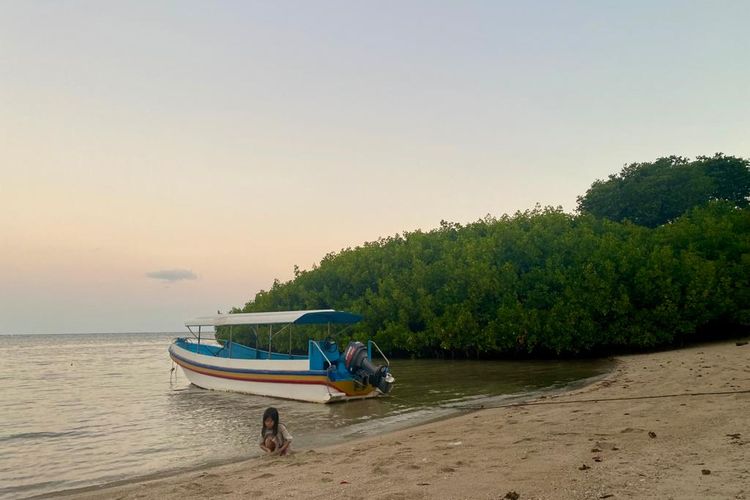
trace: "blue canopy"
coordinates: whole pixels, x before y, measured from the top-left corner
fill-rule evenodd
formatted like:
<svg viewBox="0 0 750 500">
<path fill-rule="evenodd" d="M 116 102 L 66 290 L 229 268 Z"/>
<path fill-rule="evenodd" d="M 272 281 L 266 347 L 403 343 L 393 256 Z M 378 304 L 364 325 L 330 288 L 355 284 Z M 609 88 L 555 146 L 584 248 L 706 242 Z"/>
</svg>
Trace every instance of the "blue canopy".
<svg viewBox="0 0 750 500">
<path fill-rule="evenodd" d="M 324 310 L 290 311 L 253 313 L 223 314 L 196 318 L 185 322 L 185 326 L 212 326 L 290 324 L 353 324 L 362 320 L 362 316 L 352 313 L 330 309 Z"/>
</svg>

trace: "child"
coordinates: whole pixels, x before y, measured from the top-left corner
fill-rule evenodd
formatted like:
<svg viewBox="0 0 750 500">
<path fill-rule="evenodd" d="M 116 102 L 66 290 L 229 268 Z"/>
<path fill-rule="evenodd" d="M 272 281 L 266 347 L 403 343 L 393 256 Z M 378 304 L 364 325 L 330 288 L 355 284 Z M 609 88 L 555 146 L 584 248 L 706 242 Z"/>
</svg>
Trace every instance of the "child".
<svg viewBox="0 0 750 500">
<path fill-rule="evenodd" d="M 279 415 L 277 409 L 270 407 L 265 410 L 262 419 L 262 425 L 260 441 L 260 446 L 265 452 L 283 455 L 287 454 L 293 438 L 284 425 L 279 422 Z"/>
</svg>

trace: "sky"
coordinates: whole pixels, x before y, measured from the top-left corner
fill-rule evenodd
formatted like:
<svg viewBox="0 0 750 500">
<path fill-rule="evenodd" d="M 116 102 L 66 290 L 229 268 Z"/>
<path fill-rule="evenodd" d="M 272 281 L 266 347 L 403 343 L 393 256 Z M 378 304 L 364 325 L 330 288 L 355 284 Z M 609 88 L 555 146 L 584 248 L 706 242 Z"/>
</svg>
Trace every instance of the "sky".
<svg viewBox="0 0 750 500">
<path fill-rule="evenodd" d="M 434 229 L 442 220 L 463 223 L 551 204 L 573 213 L 577 200 L 595 180 L 617 172 L 626 164 L 674 154 L 690 157 L 718 152 L 750 158 L 750 4 L 746 1 L 391 1 L 135 1 L 129 2 L 0 0 L 0 333 L 62 333 L 181 331 L 185 320 L 242 305 L 275 280 L 291 280 L 295 265 L 308 270 L 326 254 L 405 231 Z"/>
</svg>

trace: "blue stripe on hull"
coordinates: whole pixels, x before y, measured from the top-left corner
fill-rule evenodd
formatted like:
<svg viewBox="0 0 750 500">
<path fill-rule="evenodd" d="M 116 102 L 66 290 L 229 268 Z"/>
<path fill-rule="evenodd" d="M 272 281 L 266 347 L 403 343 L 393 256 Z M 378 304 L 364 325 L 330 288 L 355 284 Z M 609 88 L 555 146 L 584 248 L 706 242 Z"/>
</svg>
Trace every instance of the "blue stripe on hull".
<svg viewBox="0 0 750 500">
<path fill-rule="evenodd" d="M 242 374 L 282 375 L 315 376 L 327 376 L 327 372 L 323 370 L 291 371 L 277 370 L 262 370 L 252 369 L 232 368 L 206 364 L 191 360 L 179 355 L 172 350 L 170 350 L 170 354 L 174 357 L 179 360 L 197 367 L 214 370 Z"/>
</svg>

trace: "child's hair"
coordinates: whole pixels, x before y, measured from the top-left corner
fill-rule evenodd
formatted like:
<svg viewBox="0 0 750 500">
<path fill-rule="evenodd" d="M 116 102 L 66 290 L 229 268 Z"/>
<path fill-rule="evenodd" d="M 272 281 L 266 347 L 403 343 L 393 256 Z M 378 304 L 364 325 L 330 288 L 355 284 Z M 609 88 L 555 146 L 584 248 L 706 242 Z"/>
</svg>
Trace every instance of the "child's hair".
<svg viewBox="0 0 750 500">
<path fill-rule="evenodd" d="M 264 411 L 262 419 L 262 428 L 265 428 L 265 423 L 266 419 L 270 418 L 274 421 L 273 430 L 274 435 L 278 435 L 279 414 L 277 409 L 273 407 L 269 407 Z"/>
</svg>

